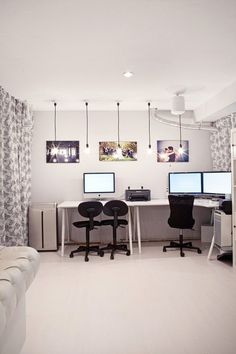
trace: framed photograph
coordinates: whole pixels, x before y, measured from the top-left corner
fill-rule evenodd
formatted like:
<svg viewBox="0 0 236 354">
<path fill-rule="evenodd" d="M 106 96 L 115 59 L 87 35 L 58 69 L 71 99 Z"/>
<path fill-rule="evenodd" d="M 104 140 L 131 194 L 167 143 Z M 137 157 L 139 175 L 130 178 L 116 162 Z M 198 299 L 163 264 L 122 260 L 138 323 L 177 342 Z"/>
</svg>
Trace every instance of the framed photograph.
<svg viewBox="0 0 236 354">
<path fill-rule="evenodd" d="M 80 161 L 79 148 L 79 141 L 46 141 L 46 162 L 49 163 L 79 163 Z"/>
<path fill-rule="evenodd" d="M 185 140 L 182 141 L 182 149 L 180 149 L 180 144 L 179 140 L 161 140 L 157 141 L 157 162 L 165 162 L 169 163 L 178 162 L 189 162 L 189 141 Z"/>
<path fill-rule="evenodd" d="M 127 141 L 123 141 L 119 143 L 121 144 L 119 149 L 118 146 L 117 142 L 99 142 L 99 161 L 137 161 L 137 142 Z"/>
</svg>

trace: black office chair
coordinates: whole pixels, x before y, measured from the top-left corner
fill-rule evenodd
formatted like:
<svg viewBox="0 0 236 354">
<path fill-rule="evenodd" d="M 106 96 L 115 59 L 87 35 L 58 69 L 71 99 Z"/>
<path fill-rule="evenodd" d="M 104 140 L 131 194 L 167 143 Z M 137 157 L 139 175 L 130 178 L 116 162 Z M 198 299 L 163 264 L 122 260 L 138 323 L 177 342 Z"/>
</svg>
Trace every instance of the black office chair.
<svg viewBox="0 0 236 354">
<path fill-rule="evenodd" d="M 170 216 L 168 220 L 168 223 L 171 228 L 176 228 L 180 229 L 179 236 L 179 242 L 171 241 L 169 246 L 163 246 L 163 252 L 170 248 L 179 248 L 181 257 L 185 256 L 183 249 L 191 249 L 196 250 L 200 255 L 201 249 L 197 247 L 192 246 L 192 242 L 183 242 L 183 229 L 192 229 L 195 222 L 192 215 L 193 206 L 194 200 L 194 196 L 190 195 L 183 195 L 179 196 L 175 195 L 170 195 L 168 196 L 170 208 Z"/>
<path fill-rule="evenodd" d="M 85 262 L 89 262 L 88 254 L 91 252 L 95 252 L 102 257 L 104 254 L 104 252 L 100 252 L 99 246 L 90 246 L 90 231 L 95 230 L 96 226 L 100 226 L 100 221 L 99 221 L 93 219 L 100 214 L 102 213 L 103 207 L 102 203 L 98 201 L 86 201 L 88 202 L 83 202 L 79 204 L 78 209 L 79 214 L 83 216 L 84 217 L 89 218 L 89 220 L 79 221 L 73 223 L 74 226 L 78 228 L 86 228 L 86 246 L 80 246 L 75 250 L 70 253 L 70 258 L 73 258 L 75 253 L 84 252 L 85 250 Z"/>
<path fill-rule="evenodd" d="M 111 252 L 110 259 L 114 259 L 114 253 L 117 251 L 121 251 L 126 252 L 127 257 L 128 256 L 130 255 L 130 250 L 128 250 L 127 245 L 121 244 L 117 244 L 117 228 L 120 227 L 124 226 L 128 224 L 128 221 L 125 219 L 120 219 L 117 217 L 126 215 L 128 212 L 128 207 L 126 203 L 122 201 L 118 200 L 111 200 L 104 205 L 103 210 L 104 214 L 108 216 L 112 216 L 114 218 L 110 219 L 106 219 L 101 221 L 101 225 L 107 225 L 112 226 L 113 230 L 113 243 L 108 244 L 106 247 L 102 248 L 101 247 L 101 251 L 111 250 Z"/>
</svg>

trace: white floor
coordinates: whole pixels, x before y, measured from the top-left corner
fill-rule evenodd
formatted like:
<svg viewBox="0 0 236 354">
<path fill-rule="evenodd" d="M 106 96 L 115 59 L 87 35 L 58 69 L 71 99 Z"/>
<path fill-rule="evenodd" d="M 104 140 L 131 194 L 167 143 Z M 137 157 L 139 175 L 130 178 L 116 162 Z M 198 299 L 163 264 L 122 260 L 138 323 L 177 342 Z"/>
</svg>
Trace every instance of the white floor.
<svg viewBox="0 0 236 354">
<path fill-rule="evenodd" d="M 65 249 L 67 256 L 62 258 L 56 253 L 41 253 L 41 264 L 39 272 L 27 293 L 27 338 L 21 354 L 161 354 L 236 354 L 236 271 L 229 265 L 215 260 L 207 262 L 208 245 L 202 255 L 186 251 L 186 258 L 181 258 L 178 251 L 170 251 L 162 253 L 161 243 L 145 244 L 139 256 L 136 247 L 134 256 L 116 255 L 112 262 L 107 254 L 102 258 L 90 255 L 90 261 L 85 264 L 82 254 L 72 259 L 68 258 L 70 248 Z"/>
</svg>

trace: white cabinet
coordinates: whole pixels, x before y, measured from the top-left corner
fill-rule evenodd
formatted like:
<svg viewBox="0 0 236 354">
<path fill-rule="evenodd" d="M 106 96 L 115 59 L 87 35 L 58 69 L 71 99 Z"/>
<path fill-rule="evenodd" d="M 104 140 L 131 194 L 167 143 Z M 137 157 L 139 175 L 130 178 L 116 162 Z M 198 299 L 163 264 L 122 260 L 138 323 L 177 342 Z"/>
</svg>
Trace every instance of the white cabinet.
<svg viewBox="0 0 236 354">
<path fill-rule="evenodd" d="M 29 209 L 29 245 L 39 251 L 56 251 L 58 247 L 57 236 L 57 208 L 55 203 L 34 203 Z"/>
<path fill-rule="evenodd" d="M 235 268 L 236 264 L 236 129 L 232 129 L 231 132 L 231 161 L 232 181 L 232 217 L 233 243 L 233 265 Z"/>
</svg>

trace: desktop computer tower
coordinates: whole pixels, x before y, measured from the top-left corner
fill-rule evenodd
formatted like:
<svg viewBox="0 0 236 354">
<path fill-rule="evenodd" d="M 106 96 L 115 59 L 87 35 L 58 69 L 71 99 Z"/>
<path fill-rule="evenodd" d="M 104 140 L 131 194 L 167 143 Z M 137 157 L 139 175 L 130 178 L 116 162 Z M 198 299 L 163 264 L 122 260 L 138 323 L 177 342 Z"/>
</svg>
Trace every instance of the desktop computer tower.
<svg viewBox="0 0 236 354">
<path fill-rule="evenodd" d="M 214 231 L 215 241 L 214 241 L 217 246 L 223 250 L 230 250 L 232 247 L 232 215 L 228 214 L 221 210 L 216 210 L 214 213 Z"/>
</svg>

